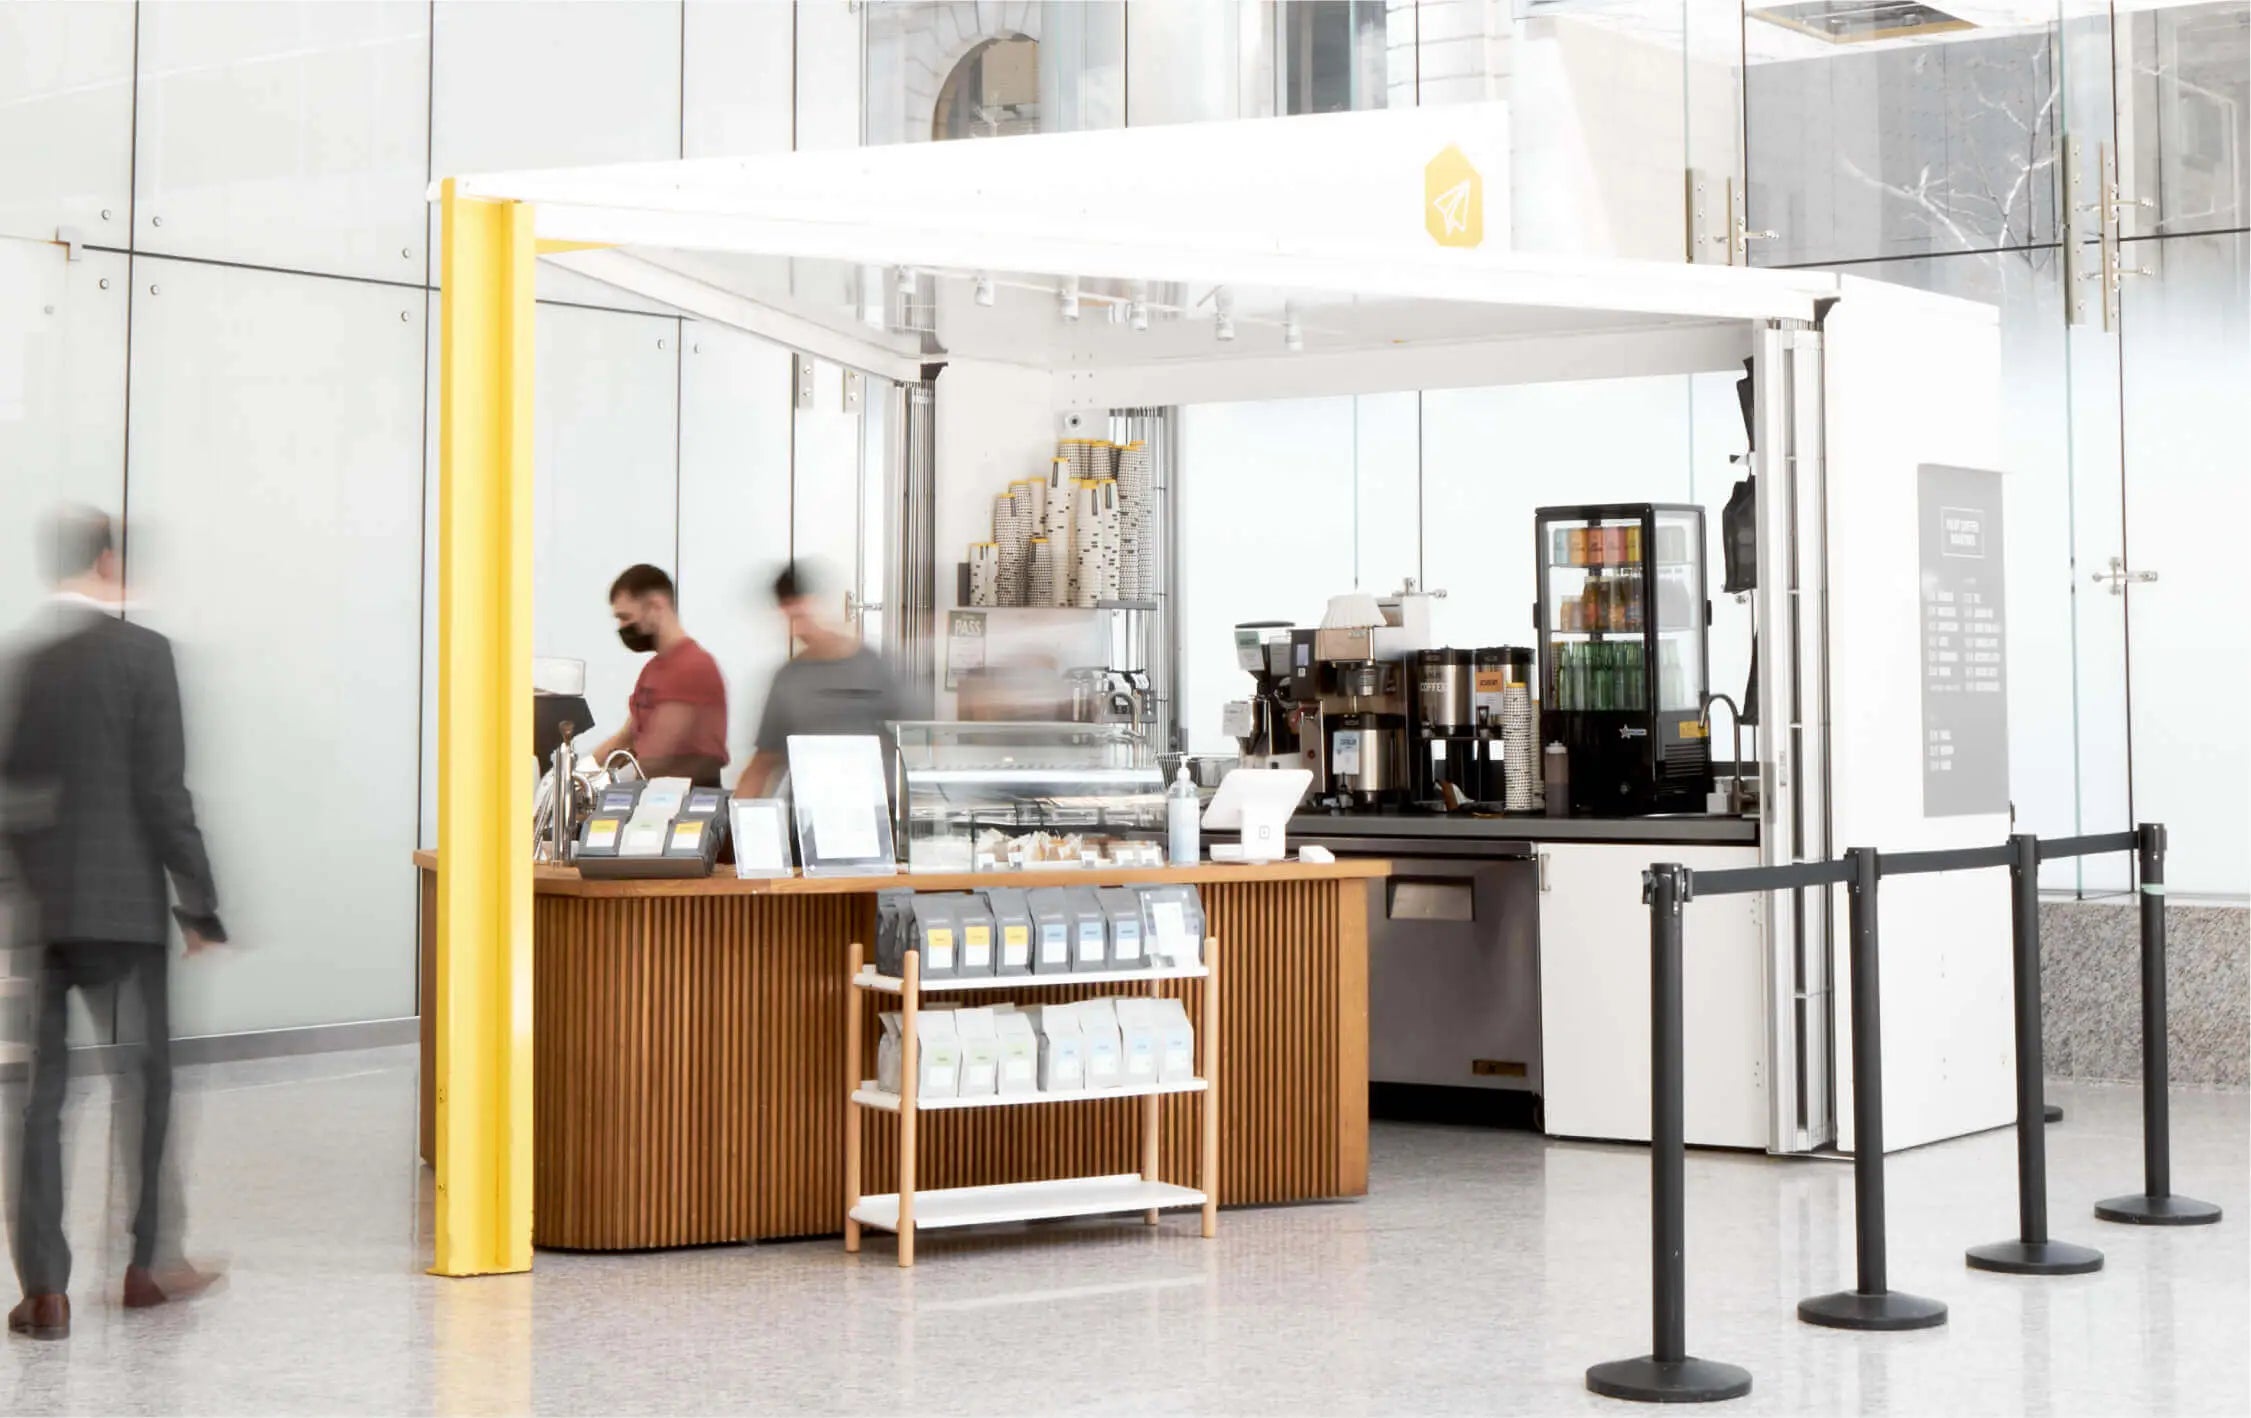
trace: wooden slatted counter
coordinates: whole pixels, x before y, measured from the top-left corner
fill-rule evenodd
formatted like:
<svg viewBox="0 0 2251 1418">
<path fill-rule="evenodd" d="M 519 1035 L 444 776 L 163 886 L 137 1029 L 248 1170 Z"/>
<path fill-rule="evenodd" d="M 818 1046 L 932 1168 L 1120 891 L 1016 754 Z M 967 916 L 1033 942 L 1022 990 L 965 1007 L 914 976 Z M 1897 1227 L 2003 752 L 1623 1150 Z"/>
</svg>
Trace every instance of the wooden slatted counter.
<svg viewBox="0 0 2251 1418">
<path fill-rule="evenodd" d="M 1222 1019 L 1220 1199 L 1229 1206 L 1362 1196 L 1367 1189 L 1367 891 L 1388 865 L 1364 860 L 1011 875 L 593 882 L 564 867 L 534 868 L 534 1241 L 542 1247 L 611 1250 L 834 1234 L 841 1230 L 846 1083 L 840 1074 L 847 947 L 872 936 L 874 891 L 895 885 L 945 891 L 1000 884 L 1197 884 L 1228 963 Z M 950 1111 L 924 1117 L 920 1186 L 934 1188 L 1139 1170 L 1133 1099 L 1087 1105 Z M 422 873 L 422 1153 L 433 1154 L 435 857 L 417 853 Z M 1175 1096 L 1164 1101 L 1162 1163 L 1166 1180 L 1193 1176 L 1195 1100 Z M 872 1125 L 864 1135 L 867 1191 L 893 1186 L 890 1133 Z M 873 1076 L 874 1001 L 869 999 L 863 1075 Z M 1057 1001 L 1117 991 L 1091 986 L 1054 991 Z M 1201 982 L 1175 984 L 1195 1016 Z"/>
</svg>

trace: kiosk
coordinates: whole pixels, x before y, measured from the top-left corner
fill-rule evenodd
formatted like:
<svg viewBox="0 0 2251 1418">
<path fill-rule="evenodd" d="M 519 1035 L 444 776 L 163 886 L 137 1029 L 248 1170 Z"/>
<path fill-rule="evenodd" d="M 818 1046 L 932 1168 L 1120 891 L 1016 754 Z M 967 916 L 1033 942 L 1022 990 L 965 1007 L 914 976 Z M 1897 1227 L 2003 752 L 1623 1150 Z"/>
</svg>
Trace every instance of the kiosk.
<svg viewBox="0 0 2251 1418">
<path fill-rule="evenodd" d="M 1173 404 L 1739 370 L 1754 358 L 1759 586 L 1751 609 L 1759 651 L 1759 862 L 1825 860 L 1849 844 L 1907 851 L 1990 843 L 2008 831 L 2006 803 L 1929 798 L 1918 489 L 1928 469 L 1997 469 L 1998 332 L 1993 309 L 1835 274 L 1609 260 L 1507 249 L 1507 106 L 1481 105 L 449 178 L 431 192 L 447 210 L 443 375 L 448 407 L 498 403 L 445 434 L 444 566 L 467 579 L 520 560 L 529 537 L 495 507 L 527 480 L 532 254 L 705 321 L 723 323 L 845 367 L 936 389 L 934 546 L 967 543 L 1003 474 L 1048 458 L 1060 419 L 1079 412 Z M 1886 900 L 1888 934 L 1919 945 L 1885 960 L 1887 1143 L 1897 1149 L 2002 1124 L 2012 1116 L 2006 900 L 1983 884 L 1944 878 Z M 1818 888 L 1761 899 L 1758 950 L 1741 983 L 1765 1006 L 1759 1089 L 1771 1152 L 1854 1143 L 1830 1099 L 1850 1095 L 1843 893 Z M 527 875 L 500 888 L 440 881 L 438 927 L 441 1014 L 449 977 L 489 950 L 522 950 L 532 904 Z M 527 686 L 497 672 L 441 691 L 440 744 L 502 742 Z M 441 1070 L 507 1054 L 506 981 L 520 954 L 477 976 L 478 1018 L 442 1021 Z M 1606 1007 L 1617 1088 L 1646 1089 L 1646 972 L 1623 950 Z M 515 813 L 448 813 L 441 798 L 441 851 L 450 871 L 500 871 L 519 844 Z M 440 597 L 456 643 L 502 645 L 530 612 L 520 585 L 513 598 Z M 441 767 L 442 792 L 489 792 L 472 763 Z M 937 616 L 954 607 L 958 588 L 925 570 Z"/>
</svg>

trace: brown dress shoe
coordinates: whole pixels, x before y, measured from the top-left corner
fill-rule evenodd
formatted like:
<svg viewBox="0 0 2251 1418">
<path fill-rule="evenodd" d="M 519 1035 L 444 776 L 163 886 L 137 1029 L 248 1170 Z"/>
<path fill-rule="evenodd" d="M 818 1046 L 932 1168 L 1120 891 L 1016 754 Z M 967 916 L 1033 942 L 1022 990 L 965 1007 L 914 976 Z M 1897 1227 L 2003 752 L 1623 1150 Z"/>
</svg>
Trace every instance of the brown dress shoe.
<svg viewBox="0 0 2251 1418">
<path fill-rule="evenodd" d="M 8 1327 L 11 1332 L 42 1340 L 55 1340 L 67 1338 L 70 1330 L 70 1311 L 67 1295 L 51 1292 L 26 1296 L 9 1312 Z"/>
<path fill-rule="evenodd" d="M 156 1307 L 172 1300 L 190 1300 L 203 1293 L 223 1278 L 223 1272 L 198 1270 L 184 1263 L 156 1270 L 130 1265 L 125 1275 L 122 1304 L 129 1309 Z"/>
</svg>

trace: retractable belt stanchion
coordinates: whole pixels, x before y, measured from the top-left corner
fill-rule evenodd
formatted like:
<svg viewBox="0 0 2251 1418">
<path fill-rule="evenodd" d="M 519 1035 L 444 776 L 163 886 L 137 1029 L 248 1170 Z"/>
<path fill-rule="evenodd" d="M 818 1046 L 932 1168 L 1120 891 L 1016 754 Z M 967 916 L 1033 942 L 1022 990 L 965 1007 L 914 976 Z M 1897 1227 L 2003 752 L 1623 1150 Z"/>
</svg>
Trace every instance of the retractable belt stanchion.
<svg viewBox="0 0 2251 1418">
<path fill-rule="evenodd" d="M 1804 1300 L 1798 1306 L 1798 1318 L 1809 1323 L 1842 1329 L 1897 1330 L 1927 1328 L 1945 1323 L 1948 1307 L 1936 1300 L 1887 1289 L 1880 1007 L 1877 914 L 1879 859 L 1874 849 L 1852 848 L 1845 854 L 1854 872 L 1848 884 L 1854 1129 L 1854 1185 L 1858 1273 L 1855 1288 Z"/>
<path fill-rule="evenodd" d="M 2038 841 L 2031 834 L 2015 834 L 2009 838 L 2015 984 L 2015 1025 L 2017 1088 L 2017 1138 L 2020 1230 L 2019 1238 L 1970 1248 L 1965 1259 L 1971 1268 L 2015 1274 L 2055 1275 L 2088 1273 L 2102 1268 L 2103 1256 L 2094 1249 L 2050 1239 L 2048 1234 L 2038 908 Z"/>
<path fill-rule="evenodd" d="M 1751 1389 L 1751 1375 L 1739 1366 L 1689 1357 L 1685 1346 L 1683 1009 L 1682 1004 L 1682 907 L 1690 893 L 1689 872 L 1679 864 L 1658 864 L 1644 874 L 1644 893 L 1651 919 L 1651 1106 L 1653 1345 L 1649 1355 L 1594 1365 L 1585 1372 L 1587 1389 L 1604 1396 L 1646 1402 L 1702 1402 L 1742 1397 Z"/>
<path fill-rule="evenodd" d="M 2221 1218 L 2219 1206 L 2171 1193 L 2170 1184 L 2164 861 L 2167 837 L 2163 825 L 2146 823 L 2138 826 L 2136 837 L 2140 883 L 2142 1064 L 2145 1192 L 2098 1201 L 2094 1215 L 2106 1221 L 2151 1225 L 2213 1224 Z"/>
</svg>

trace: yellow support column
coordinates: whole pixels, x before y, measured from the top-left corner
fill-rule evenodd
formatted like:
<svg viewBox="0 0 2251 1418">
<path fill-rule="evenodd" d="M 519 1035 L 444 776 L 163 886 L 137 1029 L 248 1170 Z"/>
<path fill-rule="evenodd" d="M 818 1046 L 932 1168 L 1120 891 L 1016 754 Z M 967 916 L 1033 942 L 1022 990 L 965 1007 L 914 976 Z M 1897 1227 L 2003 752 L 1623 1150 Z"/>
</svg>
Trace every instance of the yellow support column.
<svg viewBox="0 0 2251 1418">
<path fill-rule="evenodd" d="M 442 230 L 436 999 L 436 1197 L 434 1274 L 456 1276 L 528 1271 L 532 1260 L 532 889 L 525 825 L 532 785 L 530 718 L 533 338 L 535 248 L 529 205 L 458 199 L 450 179 L 442 189 Z"/>
</svg>

